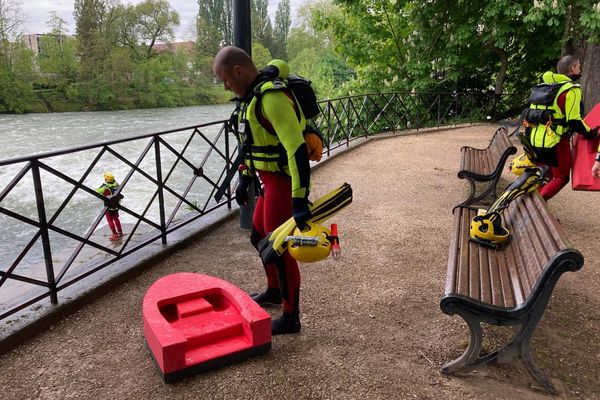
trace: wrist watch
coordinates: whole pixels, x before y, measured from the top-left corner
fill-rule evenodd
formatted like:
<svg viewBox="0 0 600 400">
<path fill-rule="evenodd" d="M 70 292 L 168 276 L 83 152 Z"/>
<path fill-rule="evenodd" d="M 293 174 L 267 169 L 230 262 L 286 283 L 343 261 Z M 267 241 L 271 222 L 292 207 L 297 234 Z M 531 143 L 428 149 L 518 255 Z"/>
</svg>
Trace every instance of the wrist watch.
<svg viewBox="0 0 600 400">
<path fill-rule="evenodd" d="M 597 162 L 600 162 L 600 152 L 598 152 L 595 158 L 596 163 Z"/>
</svg>

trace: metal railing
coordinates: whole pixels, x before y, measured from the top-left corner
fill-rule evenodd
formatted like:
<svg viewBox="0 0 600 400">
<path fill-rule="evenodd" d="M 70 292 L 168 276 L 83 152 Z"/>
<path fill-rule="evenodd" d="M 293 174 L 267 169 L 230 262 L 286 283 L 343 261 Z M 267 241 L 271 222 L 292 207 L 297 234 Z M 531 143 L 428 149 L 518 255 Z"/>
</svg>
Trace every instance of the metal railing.
<svg viewBox="0 0 600 400">
<path fill-rule="evenodd" d="M 216 201 L 213 196 L 221 184 L 237 153 L 237 143 L 225 120 L 33 156 L 0 161 L 0 168 L 10 169 L 14 176 L 0 191 L 0 224 L 18 225 L 15 243 L 4 251 L 5 260 L 0 265 L 0 321 L 46 298 L 56 305 L 60 291 L 101 271 L 125 257 L 160 240 L 166 245 L 169 234 L 222 208 L 231 209 L 232 193 L 229 189 L 221 201 Z M 504 102 L 518 104 L 520 96 L 490 96 L 474 93 L 386 93 L 344 97 L 320 102 L 322 112 L 313 122 L 324 134 L 327 156 L 338 147 L 347 146 L 355 139 L 384 132 L 431 127 L 484 120 L 490 109 Z M 120 209 L 129 234 L 121 241 L 109 242 L 106 237 L 107 229 L 102 224 L 107 207 L 102 207 L 103 197 L 94 191 L 101 171 L 120 170 L 120 189 L 126 198 Z M 56 199 L 57 187 L 61 197 Z"/>
</svg>

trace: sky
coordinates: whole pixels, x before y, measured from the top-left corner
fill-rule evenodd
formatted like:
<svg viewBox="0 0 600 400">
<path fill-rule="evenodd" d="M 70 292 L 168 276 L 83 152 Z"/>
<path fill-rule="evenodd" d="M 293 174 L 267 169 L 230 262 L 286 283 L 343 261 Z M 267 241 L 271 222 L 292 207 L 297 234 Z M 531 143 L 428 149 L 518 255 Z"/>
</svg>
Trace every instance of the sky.
<svg viewBox="0 0 600 400">
<path fill-rule="evenodd" d="M 73 16 L 73 8 L 74 0 L 20 0 L 21 4 L 21 8 L 26 17 L 26 21 L 23 26 L 23 33 L 45 33 L 49 30 L 45 22 L 49 20 L 51 11 L 56 11 L 58 16 L 67 22 L 69 33 L 74 35 L 75 29 L 75 24 Z M 175 9 L 179 14 L 180 18 L 180 25 L 176 30 L 177 40 L 185 40 L 190 38 L 190 29 L 193 25 L 196 16 L 198 12 L 198 0 L 169 0 L 171 7 Z M 269 0 L 269 13 L 273 22 L 279 0 Z M 306 0 L 291 0 L 292 20 L 295 16 L 295 11 L 298 7 L 306 2 Z M 122 4 L 137 4 L 143 0 L 122 0 Z"/>
</svg>

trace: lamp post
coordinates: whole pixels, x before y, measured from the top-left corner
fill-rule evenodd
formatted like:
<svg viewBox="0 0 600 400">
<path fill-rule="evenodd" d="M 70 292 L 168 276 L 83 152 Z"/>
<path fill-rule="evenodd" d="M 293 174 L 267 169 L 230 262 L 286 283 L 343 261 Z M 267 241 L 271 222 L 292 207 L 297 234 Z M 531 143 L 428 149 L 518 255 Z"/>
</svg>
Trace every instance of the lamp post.
<svg viewBox="0 0 600 400">
<path fill-rule="evenodd" d="M 234 3 L 232 4 L 233 16 L 233 34 L 234 46 L 238 47 L 246 51 L 251 57 L 251 23 L 250 0 L 230 0 Z"/>
</svg>

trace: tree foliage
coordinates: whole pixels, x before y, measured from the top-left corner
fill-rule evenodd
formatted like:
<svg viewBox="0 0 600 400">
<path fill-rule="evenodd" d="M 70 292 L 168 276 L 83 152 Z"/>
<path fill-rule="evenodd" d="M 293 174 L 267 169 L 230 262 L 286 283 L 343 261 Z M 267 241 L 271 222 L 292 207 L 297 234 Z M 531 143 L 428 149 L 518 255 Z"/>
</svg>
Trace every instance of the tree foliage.
<svg viewBox="0 0 600 400">
<path fill-rule="evenodd" d="M 271 52 L 274 44 L 273 37 L 273 30 L 271 21 L 268 12 L 268 0 L 255 0 L 251 2 L 251 33 L 252 41 L 261 44 Z"/>
<path fill-rule="evenodd" d="M 582 60 L 584 77 L 582 84 L 587 109 L 600 99 L 593 94 L 600 93 L 597 65 L 600 36 L 600 6 L 593 0 L 460 0 L 456 2 L 433 0 L 306 0 L 292 20 L 290 0 L 279 0 L 273 24 L 268 13 L 269 0 L 253 0 L 251 4 L 253 57 L 260 68 L 272 58 L 287 59 L 293 72 L 311 79 L 320 98 L 363 92 L 416 90 L 431 91 L 527 92 L 545 70 L 552 69 L 561 54 L 574 54 Z M 134 5 L 120 0 L 74 0 L 75 37 L 69 37 L 66 22 L 53 13 L 48 21 L 50 34 L 42 39 L 38 56 L 21 46 L 19 36 L 23 15 L 16 0 L 0 0 L 0 112 L 24 112 L 35 99 L 34 88 L 55 91 L 86 109 L 104 109 L 185 105 L 220 98 L 222 92 L 214 82 L 212 60 L 219 48 L 232 43 L 232 2 L 228 0 L 197 0 L 196 43 L 193 49 L 166 49 L 161 43 L 172 42 L 179 17 L 166 0 L 145 0 Z"/>
<path fill-rule="evenodd" d="M 198 0 L 199 10 L 196 24 L 197 28 L 197 41 L 199 50 L 207 54 L 215 54 L 220 47 L 231 44 L 233 40 L 233 30 L 232 9 L 231 0 Z"/>
<path fill-rule="evenodd" d="M 27 112 L 27 106 L 33 99 L 33 90 L 31 82 L 33 74 L 33 65 L 31 61 L 32 53 L 22 45 L 18 39 L 21 32 L 21 27 L 24 20 L 24 16 L 19 3 L 12 0 L 0 0 L 0 113 L 13 112 Z"/>
<path fill-rule="evenodd" d="M 376 90 L 472 90 L 500 92 L 527 92 L 532 83 L 537 82 L 542 72 L 553 67 L 561 54 L 572 53 L 585 60 L 585 47 L 581 44 L 597 38 L 600 31 L 600 8 L 591 0 L 484 0 L 463 0 L 455 2 L 405 0 L 333 0 L 341 7 L 342 13 L 321 13 L 319 29 L 334 29 L 336 41 L 336 51 L 345 56 L 358 75 L 353 87 L 359 91 Z"/>
<path fill-rule="evenodd" d="M 68 30 L 66 22 L 55 13 L 57 12 L 51 12 L 51 17 L 47 22 L 47 26 L 51 29 L 50 33 L 41 38 L 37 64 L 41 73 L 37 83 L 45 87 L 56 87 L 64 91 L 68 90 L 69 86 L 77 81 L 78 67 L 78 63 L 76 57 L 76 40 L 68 35 Z"/>
<path fill-rule="evenodd" d="M 289 31 L 291 26 L 291 9 L 289 0 L 281 0 L 278 5 L 275 16 L 275 23 L 273 33 L 273 47 L 272 51 L 275 58 L 283 59 L 287 59 L 287 48 Z"/>
<path fill-rule="evenodd" d="M 296 21 L 290 31 L 287 48 L 292 72 L 302 75 L 311 79 L 319 97 L 324 98 L 347 94 L 347 83 L 354 80 L 354 72 L 347 64 L 343 55 L 338 55 L 335 50 L 335 35 L 333 30 L 325 27 L 321 22 L 325 15 L 334 18 L 342 12 L 328 0 L 320 0 L 308 3 L 299 9 Z"/>
</svg>

